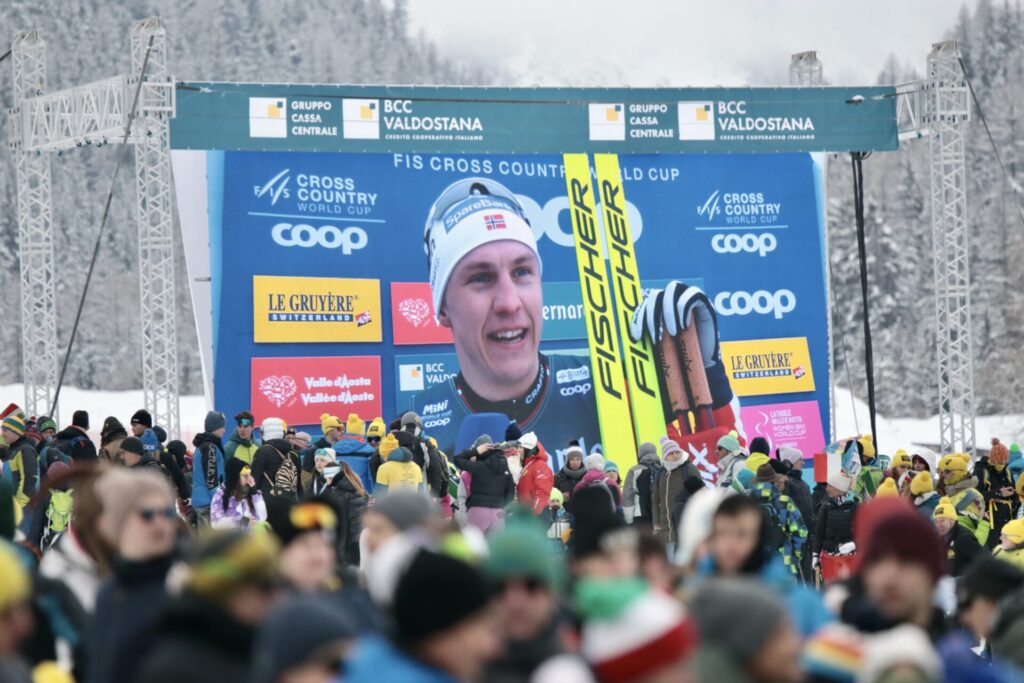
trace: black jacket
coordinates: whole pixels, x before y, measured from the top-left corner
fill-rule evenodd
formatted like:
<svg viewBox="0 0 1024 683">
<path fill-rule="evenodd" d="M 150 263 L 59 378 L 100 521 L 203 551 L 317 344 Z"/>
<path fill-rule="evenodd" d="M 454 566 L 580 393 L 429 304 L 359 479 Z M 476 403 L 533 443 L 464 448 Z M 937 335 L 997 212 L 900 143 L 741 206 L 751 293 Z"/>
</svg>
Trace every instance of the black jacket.
<svg viewBox="0 0 1024 683">
<path fill-rule="evenodd" d="M 276 497 L 272 493 L 276 476 L 281 465 L 285 458 L 291 459 L 296 471 L 296 489 L 281 497 L 296 501 L 301 490 L 299 475 L 301 464 L 299 457 L 292 449 L 291 443 L 284 439 L 274 439 L 263 443 L 256 452 L 252 465 L 252 475 L 265 500 Z"/>
<path fill-rule="evenodd" d="M 822 552 L 836 554 L 840 545 L 853 541 L 853 523 L 857 505 L 855 501 L 847 501 L 839 505 L 834 499 L 828 498 L 818 511 L 816 522 L 812 539 L 812 554 L 817 555 Z"/>
<path fill-rule="evenodd" d="M 947 575 L 955 577 L 959 577 L 963 575 L 969 565 L 978 557 L 988 552 L 980 544 L 973 533 L 958 523 L 942 540 L 947 547 Z"/>
<path fill-rule="evenodd" d="M 799 510 L 808 530 L 812 532 L 815 528 L 816 509 L 812 499 L 810 487 L 802 478 L 802 471 L 790 468 L 787 472 L 787 480 L 785 494 L 791 498 Z"/>
<path fill-rule="evenodd" d="M 409 448 L 413 455 L 413 460 L 420 468 L 425 470 L 424 482 L 431 495 L 435 497 L 443 497 L 447 492 L 447 478 L 446 469 L 441 457 L 436 448 L 424 437 L 418 437 L 405 430 L 399 430 L 394 433 L 401 447 Z M 375 481 L 376 474 L 371 463 L 371 473 Z"/>
<path fill-rule="evenodd" d="M 515 484 L 502 449 L 492 448 L 479 455 L 475 449 L 470 448 L 455 456 L 454 463 L 459 469 L 470 472 L 472 476 L 467 507 L 503 508 L 512 501 L 515 495 Z"/>
<path fill-rule="evenodd" d="M 169 604 L 159 623 L 159 635 L 142 667 L 137 680 L 141 683 L 218 683 L 248 680 L 249 666 L 254 640 L 254 630 L 230 617 L 223 609 L 187 593 Z"/>
<path fill-rule="evenodd" d="M 94 443 L 83 430 L 74 426 L 70 426 L 54 435 L 59 448 L 70 456 L 75 463 L 86 462 L 96 462 L 98 458 L 97 451 Z"/>
<path fill-rule="evenodd" d="M 332 486 L 328 489 L 329 493 L 337 502 L 341 514 L 339 515 L 338 544 L 343 553 L 343 559 L 344 563 L 355 566 L 359 565 L 359 539 L 362 529 L 362 518 L 367 508 L 368 499 L 366 495 L 360 495 L 350 481 L 340 473 L 335 479 Z"/>
<path fill-rule="evenodd" d="M 166 600 L 165 579 L 174 558 L 169 555 L 140 563 L 121 561 L 115 564 L 113 576 L 104 583 L 99 592 L 89 635 L 89 668 L 87 683 L 118 683 L 136 680 L 141 665 L 156 639 L 158 622 Z"/>
<path fill-rule="evenodd" d="M 191 487 L 174 455 L 166 450 L 162 448 L 158 452 L 158 457 L 159 463 L 163 471 L 177 492 L 177 496 L 183 500 L 191 498 Z"/>
</svg>

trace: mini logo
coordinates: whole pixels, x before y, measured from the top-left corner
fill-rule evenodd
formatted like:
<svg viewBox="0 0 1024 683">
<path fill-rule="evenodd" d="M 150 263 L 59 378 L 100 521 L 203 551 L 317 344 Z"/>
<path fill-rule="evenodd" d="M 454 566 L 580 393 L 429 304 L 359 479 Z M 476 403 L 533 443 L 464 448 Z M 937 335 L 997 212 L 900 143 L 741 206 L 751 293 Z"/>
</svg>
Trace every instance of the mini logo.
<svg viewBox="0 0 1024 683">
<path fill-rule="evenodd" d="M 263 185 L 254 187 L 254 193 L 256 198 L 260 198 L 267 195 L 270 199 L 271 206 L 276 205 L 277 201 L 282 197 L 288 198 L 290 194 L 288 187 L 290 179 L 289 173 L 291 169 L 285 169 L 276 175 Z"/>
<path fill-rule="evenodd" d="M 489 215 L 484 215 L 484 221 L 487 231 L 500 230 L 506 229 L 506 223 L 503 214 L 491 214 Z"/>
<path fill-rule="evenodd" d="M 347 139 L 380 139 L 380 110 L 379 99 L 356 99 L 344 98 L 343 103 L 343 137 Z"/>
<path fill-rule="evenodd" d="M 401 315 L 415 327 L 419 327 L 428 321 L 430 314 L 430 310 L 428 302 L 421 298 L 408 298 L 403 300 L 398 304 L 398 308 Z"/>
<path fill-rule="evenodd" d="M 287 98 L 280 98 L 249 97 L 249 121 L 250 137 L 257 138 L 287 138 Z"/>
<path fill-rule="evenodd" d="M 707 199 L 703 205 L 698 207 L 697 210 L 698 215 L 710 220 L 721 213 L 721 209 L 719 205 L 720 191 L 716 189 Z"/>
<path fill-rule="evenodd" d="M 372 317 L 370 311 L 364 311 L 356 316 L 357 327 L 361 327 L 368 324 L 372 323 Z"/>
<path fill-rule="evenodd" d="M 422 391 L 424 388 L 424 372 L 422 364 L 403 364 L 399 366 L 399 385 L 400 391 Z"/>
<path fill-rule="evenodd" d="M 447 399 L 443 401 L 434 403 L 426 404 L 421 411 L 423 415 L 426 415 L 440 413 L 447 410 L 449 402 Z"/>
<path fill-rule="evenodd" d="M 593 103 L 588 105 L 589 131 L 589 140 L 606 141 L 625 141 L 626 129 L 626 120 L 623 103 Z"/>
<path fill-rule="evenodd" d="M 295 394 L 297 390 L 297 385 L 294 379 L 290 376 L 285 375 L 281 376 L 276 375 L 272 375 L 264 378 L 260 381 L 259 386 L 260 391 L 273 403 L 279 408 Z"/>
<path fill-rule="evenodd" d="M 714 117 L 714 103 L 710 101 L 687 101 L 689 102 L 678 102 L 679 139 L 686 141 L 713 141 L 716 137 Z"/>
</svg>

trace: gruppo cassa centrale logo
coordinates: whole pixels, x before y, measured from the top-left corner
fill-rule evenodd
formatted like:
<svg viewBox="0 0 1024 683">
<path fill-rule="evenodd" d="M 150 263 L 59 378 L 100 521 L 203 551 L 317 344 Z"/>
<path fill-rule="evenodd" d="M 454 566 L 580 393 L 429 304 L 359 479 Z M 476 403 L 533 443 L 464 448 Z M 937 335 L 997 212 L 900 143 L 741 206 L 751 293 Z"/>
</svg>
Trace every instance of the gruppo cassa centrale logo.
<svg viewBox="0 0 1024 683">
<path fill-rule="evenodd" d="M 257 138 L 287 138 L 287 99 L 283 97 L 249 97 L 249 125 L 250 137 Z"/>
</svg>

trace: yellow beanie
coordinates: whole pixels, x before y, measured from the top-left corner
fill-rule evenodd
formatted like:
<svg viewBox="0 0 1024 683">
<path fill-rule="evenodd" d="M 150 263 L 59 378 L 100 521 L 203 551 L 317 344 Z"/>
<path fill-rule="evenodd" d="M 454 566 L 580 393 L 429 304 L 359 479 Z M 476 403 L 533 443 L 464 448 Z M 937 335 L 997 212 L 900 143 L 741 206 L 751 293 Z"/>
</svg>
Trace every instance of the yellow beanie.
<svg viewBox="0 0 1024 683">
<path fill-rule="evenodd" d="M 942 497 L 933 514 L 933 519 L 946 519 L 956 521 L 957 517 L 956 511 L 954 506 L 948 497 Z"/>
<path fill-rule="evenodd" d="M 877 489 L 876 496 L 877 498 L 892 497 L 898 497 L 899 493 L 895 481 L 891 478 L 886 478 Z"/>
<path fill-rule="evenodd" d="M 915 496 L 923 495 L 923 494 L 934 490 L 934 482 L 929 471 L 921 471 L 916 474 L 913 479 L 910 486 L 911 494 Z"/>
<path fill-rule="evenodd" d="M 387 430 L 382 418 L 377 416 L 370 424 L 366 433 L 367 438 L 375 437 L 379 438 L 383 438 Z"/>
<path fill-rule="evenodd" d="M 386 460 L 391 453 L 399 447 L 399 442 L 393 433 L 388 433 L 381 441 L 378 447 L 378 452 L 382 460 Z"/>
<path fill-rule="evenodd" d="M 31 588 L 29 574 L 22 562 L 8 543 L 2 543 L 0 547 L 0 613 L 7 611 L 12 606 L 29 598 Z"/>
<path fill-rule="evenodd" d="M 911 468 L 912 464 L 911 458 L 907 452 L 902 449 L 898 449 L 893 456 L 891 466 L 894 468 L 902 466 Z"/>
<path fill-rule="evenodd" d="M 347 418 L 347 421 L 345 427 L 346 434 L 350 435 L 354 435 L 362 437 L 364 434 L 365 428 L 364 421 L 355 413 L 350 413 Z"/>
<path fill-rule="evenodd" d="M 1001 534 L 1007 537 L 1013 544 L 1017 545 L 1024 544 L 1024 519 L 1014 519 L 1003 526 Z"/>
<path fill-rule="evenodd" d="M 333 429 L 339 429 L 343 427 L 343 425 L 340 419 L 327 413 L 323 413 L 320 418 L 322 432 L 326 434 L 329 431 Z"/>
<path fill-rule="evenodd" d="M 870 434 L 862 437 L 859 440 L 864 457 L 870 459 L 874 459 L 876 456 L 876 451 L 873 442 L 873 438 Z"/>
<path fill-rule="evenodd" d="M 939 462 L 938 467 L 939 471 L 943 471 L 947 470 L 959 472 L 967 472 L 967 465 L 966 461 L 958 456 L 958 454 L 950 454 L 943 457 Z"/>
<path fill-rule="evenodd" d="M 770 459 L 768 455 L 757 453 L 752 453 L 746 460 L 745 465 L 746 469 L 756 473 L 758 469 L 761 465 L 769 463 Z"/>
</svg>

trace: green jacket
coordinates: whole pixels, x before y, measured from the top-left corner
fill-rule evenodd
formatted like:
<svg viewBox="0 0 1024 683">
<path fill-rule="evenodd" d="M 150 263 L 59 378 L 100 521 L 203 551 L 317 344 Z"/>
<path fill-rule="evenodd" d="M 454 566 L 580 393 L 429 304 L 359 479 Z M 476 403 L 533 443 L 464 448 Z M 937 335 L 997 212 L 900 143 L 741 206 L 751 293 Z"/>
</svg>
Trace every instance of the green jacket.
<svg viewBox="0 0 1024 683">
<path fill-rule="evenodd" d="M 225 460 L 235 457 L 241 460 L 251 467 L 256 452 L 261 445 L 260 441 L 255 439 L 244 440 L 239 437 L 236 430 L 230 436 L 227 444 L 225 448 Z"/>
</svg>

